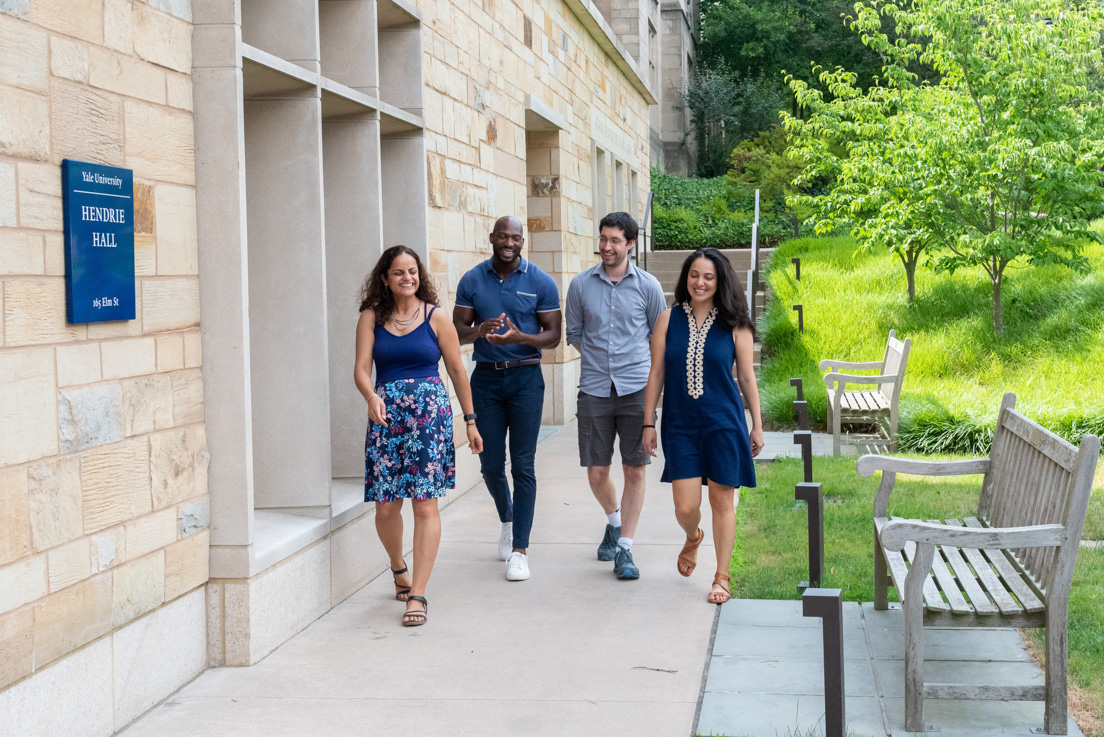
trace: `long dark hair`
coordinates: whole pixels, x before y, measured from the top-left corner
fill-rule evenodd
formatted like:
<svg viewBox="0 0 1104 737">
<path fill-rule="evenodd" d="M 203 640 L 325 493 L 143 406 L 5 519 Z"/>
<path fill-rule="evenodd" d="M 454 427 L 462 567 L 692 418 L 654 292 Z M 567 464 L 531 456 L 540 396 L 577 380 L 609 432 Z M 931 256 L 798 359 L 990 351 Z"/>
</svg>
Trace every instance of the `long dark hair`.
<svg viewBox="0 0 1104 737">
<path fill-rule="evenodd" d="M 675 286 L 675 304 L 690 304 L 690 295 L 687 284 L 690 267 L 695 260 L 704 257 L 713 263 L 717 278 L 717 285 L 714 297 L 714 305 L 717 309 L 717 322 L 726 332 L 745 327 L 755 333 L 755 328 L 748 309 L 745 293 L 727 257 L 717 249 L 712 247 L 703 247 L 690 254 L 683 263 L 679 280 Z"/>
<path fill-rule="evenodd" d="M 427 304 L 440 307 L 434 284 L 417 253 L 404 245 L 397 245 L 384 250 L 372 271 L 366 279 L 359 293 L 360 311 L 368 309 L 374 310 L 376 324 L 380 325 L 390 317 L 394 308 L 394 299 L 390 289 L 386 286 L 386 275 L 397 257 L 404 254 L 411 256 L 418 266 L 419 286 L 415 296 Z"/>
</svg>

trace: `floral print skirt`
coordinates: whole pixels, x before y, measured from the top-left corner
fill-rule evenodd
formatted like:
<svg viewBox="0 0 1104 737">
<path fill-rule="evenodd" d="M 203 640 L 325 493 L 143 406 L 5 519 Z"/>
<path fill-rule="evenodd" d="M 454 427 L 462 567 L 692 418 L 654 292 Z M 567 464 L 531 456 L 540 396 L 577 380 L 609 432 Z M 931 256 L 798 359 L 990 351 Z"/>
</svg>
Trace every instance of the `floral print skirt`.
<svg viewBox="0 0 1104 737">
<path fill-rule="evenodd" d="M 451 403 L 449 394 L 440 378 L 435 376 L 424 379 L 401 379 L 377 386 L 376 391 L 384 400 L 390 426 L 385 426 L 369 421 L 365 446 L 366 469 L 365 480 L 365 502 L 388 502 L 400 499 L 424 500 L 443 496 L 455 486 L 455 452 Z"/>
</svg>

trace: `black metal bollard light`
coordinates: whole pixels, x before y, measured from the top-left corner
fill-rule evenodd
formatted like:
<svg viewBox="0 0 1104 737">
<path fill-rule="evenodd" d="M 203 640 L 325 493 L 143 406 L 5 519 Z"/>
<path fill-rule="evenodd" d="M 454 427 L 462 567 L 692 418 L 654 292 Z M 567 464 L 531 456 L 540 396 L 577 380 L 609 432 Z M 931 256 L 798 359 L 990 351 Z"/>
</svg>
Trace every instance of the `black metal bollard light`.
<svg viewBox="0 0 1104 737">
<path fill-rule="evenodd" d="M 808 552 L 809 580 L 798 585 L 798 590 L 805 590 L 819 586 L 822 580 L 824 560 L 823 493 L 823 483 L 802 482 L 795 485 L 795 500 L 807 502 L 808 526 Z"/>
<path fill-rule="evenodd" d="M 796 388 L 797 398 L 793 403 L 794 410 L 797 413 L 800 430 L 809 430 L 808 413 L 808 403 L 804 400 L 803 389 L 803 379 L 798 377 L 790 379 L 790 385 Z"/>
<path fill-rule="evenodd" d="M 794 305 L 792 308 L 793 310 L 798 312 L 799 330 L 800 333 L 803 333 L 804 329 L 803 318 L 803 305 Z"/>
<path fill-rule="evenodd" d="M 794 401 L 793 404 L 795 410 L 798 416 L 799 429 L 805 431 L 809 431 L 808 403 L 805 401 Z"/>
<path fill-rule="evenodd" d="M 791 261 L 795 266 L 795 281 L 800 281 L 800 258 L 796 257 L 791 259 Z"/>
<path fill-rule="evenodd" d="M 841 589 L 810 588 L 803 593 L 803 617 L 818 617 L 822 619 L 824 671 L 825 737 L 844 737 L 845 721 L 845 706 L 844 651 Z"/>
<path fill-rule="evenodd" d="M 812 441 L 812 433 L 808 430 L 798 430 L 793 433 L 794 444 L 801 447 L 804 470 L 804 480 L 807 484 L 812 482 L 812 453 L 811 449 Z"/>
</svg>

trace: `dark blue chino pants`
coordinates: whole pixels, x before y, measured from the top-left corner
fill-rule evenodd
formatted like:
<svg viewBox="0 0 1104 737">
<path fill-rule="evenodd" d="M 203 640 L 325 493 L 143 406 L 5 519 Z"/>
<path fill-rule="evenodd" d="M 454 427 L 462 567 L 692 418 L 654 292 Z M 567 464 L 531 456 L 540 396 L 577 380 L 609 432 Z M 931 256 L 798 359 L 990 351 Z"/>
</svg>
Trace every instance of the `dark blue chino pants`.
<svg viewBox="0 0 1104 737">
<path fill-rule="evenodd" d="M 477 426 L 485 446 L 480 457 L 482 476 L 495 503 L 501 523 L 513 520 L 513 548 L 527 549 L 533 520 L 536 494 L 535 455 L 542 414 L 545 385 L 540 365 L 498 370 L 477 365 L 470 379 Z M 513 495 L 505 473 L 507 434 L 509 441 Z"/>
</svg>

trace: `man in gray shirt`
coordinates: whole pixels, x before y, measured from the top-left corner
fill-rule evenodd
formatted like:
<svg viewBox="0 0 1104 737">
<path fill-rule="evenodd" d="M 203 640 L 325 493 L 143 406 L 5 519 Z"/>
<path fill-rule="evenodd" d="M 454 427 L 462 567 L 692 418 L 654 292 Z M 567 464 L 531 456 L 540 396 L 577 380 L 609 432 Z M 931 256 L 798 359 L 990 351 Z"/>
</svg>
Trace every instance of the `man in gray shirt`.
<svg viewBox="0 0 1104 737">
<path fill-rule="evenodd" d="M 638 226 L 629 213 L 617 212 L 606 215 L 600 222 L 599 250 L 602 262 L 578 274 L 570 283 L 566 301 L 567 342 L 578 349 L 582 356 L 578 402 L 578 431 L 581 465 L 587 467 L 590 486 L 608 519 L 597 554 L 598 560 L 613 561 L 616 578 L 629 581 L 640 577 L 632 556 L 633 538 L 645 495 L 645 468 L 651 457 L 643 451 L 644 392 L 650 369 L 650 342 L 654 324 L 666 307 L 661 285 L 655 277 L 634 266 L 628 258 L 637 238 Z M 619 437 L 625 483 L 620 506 L 610 473 L 615 435 Z"/>
</svg>

